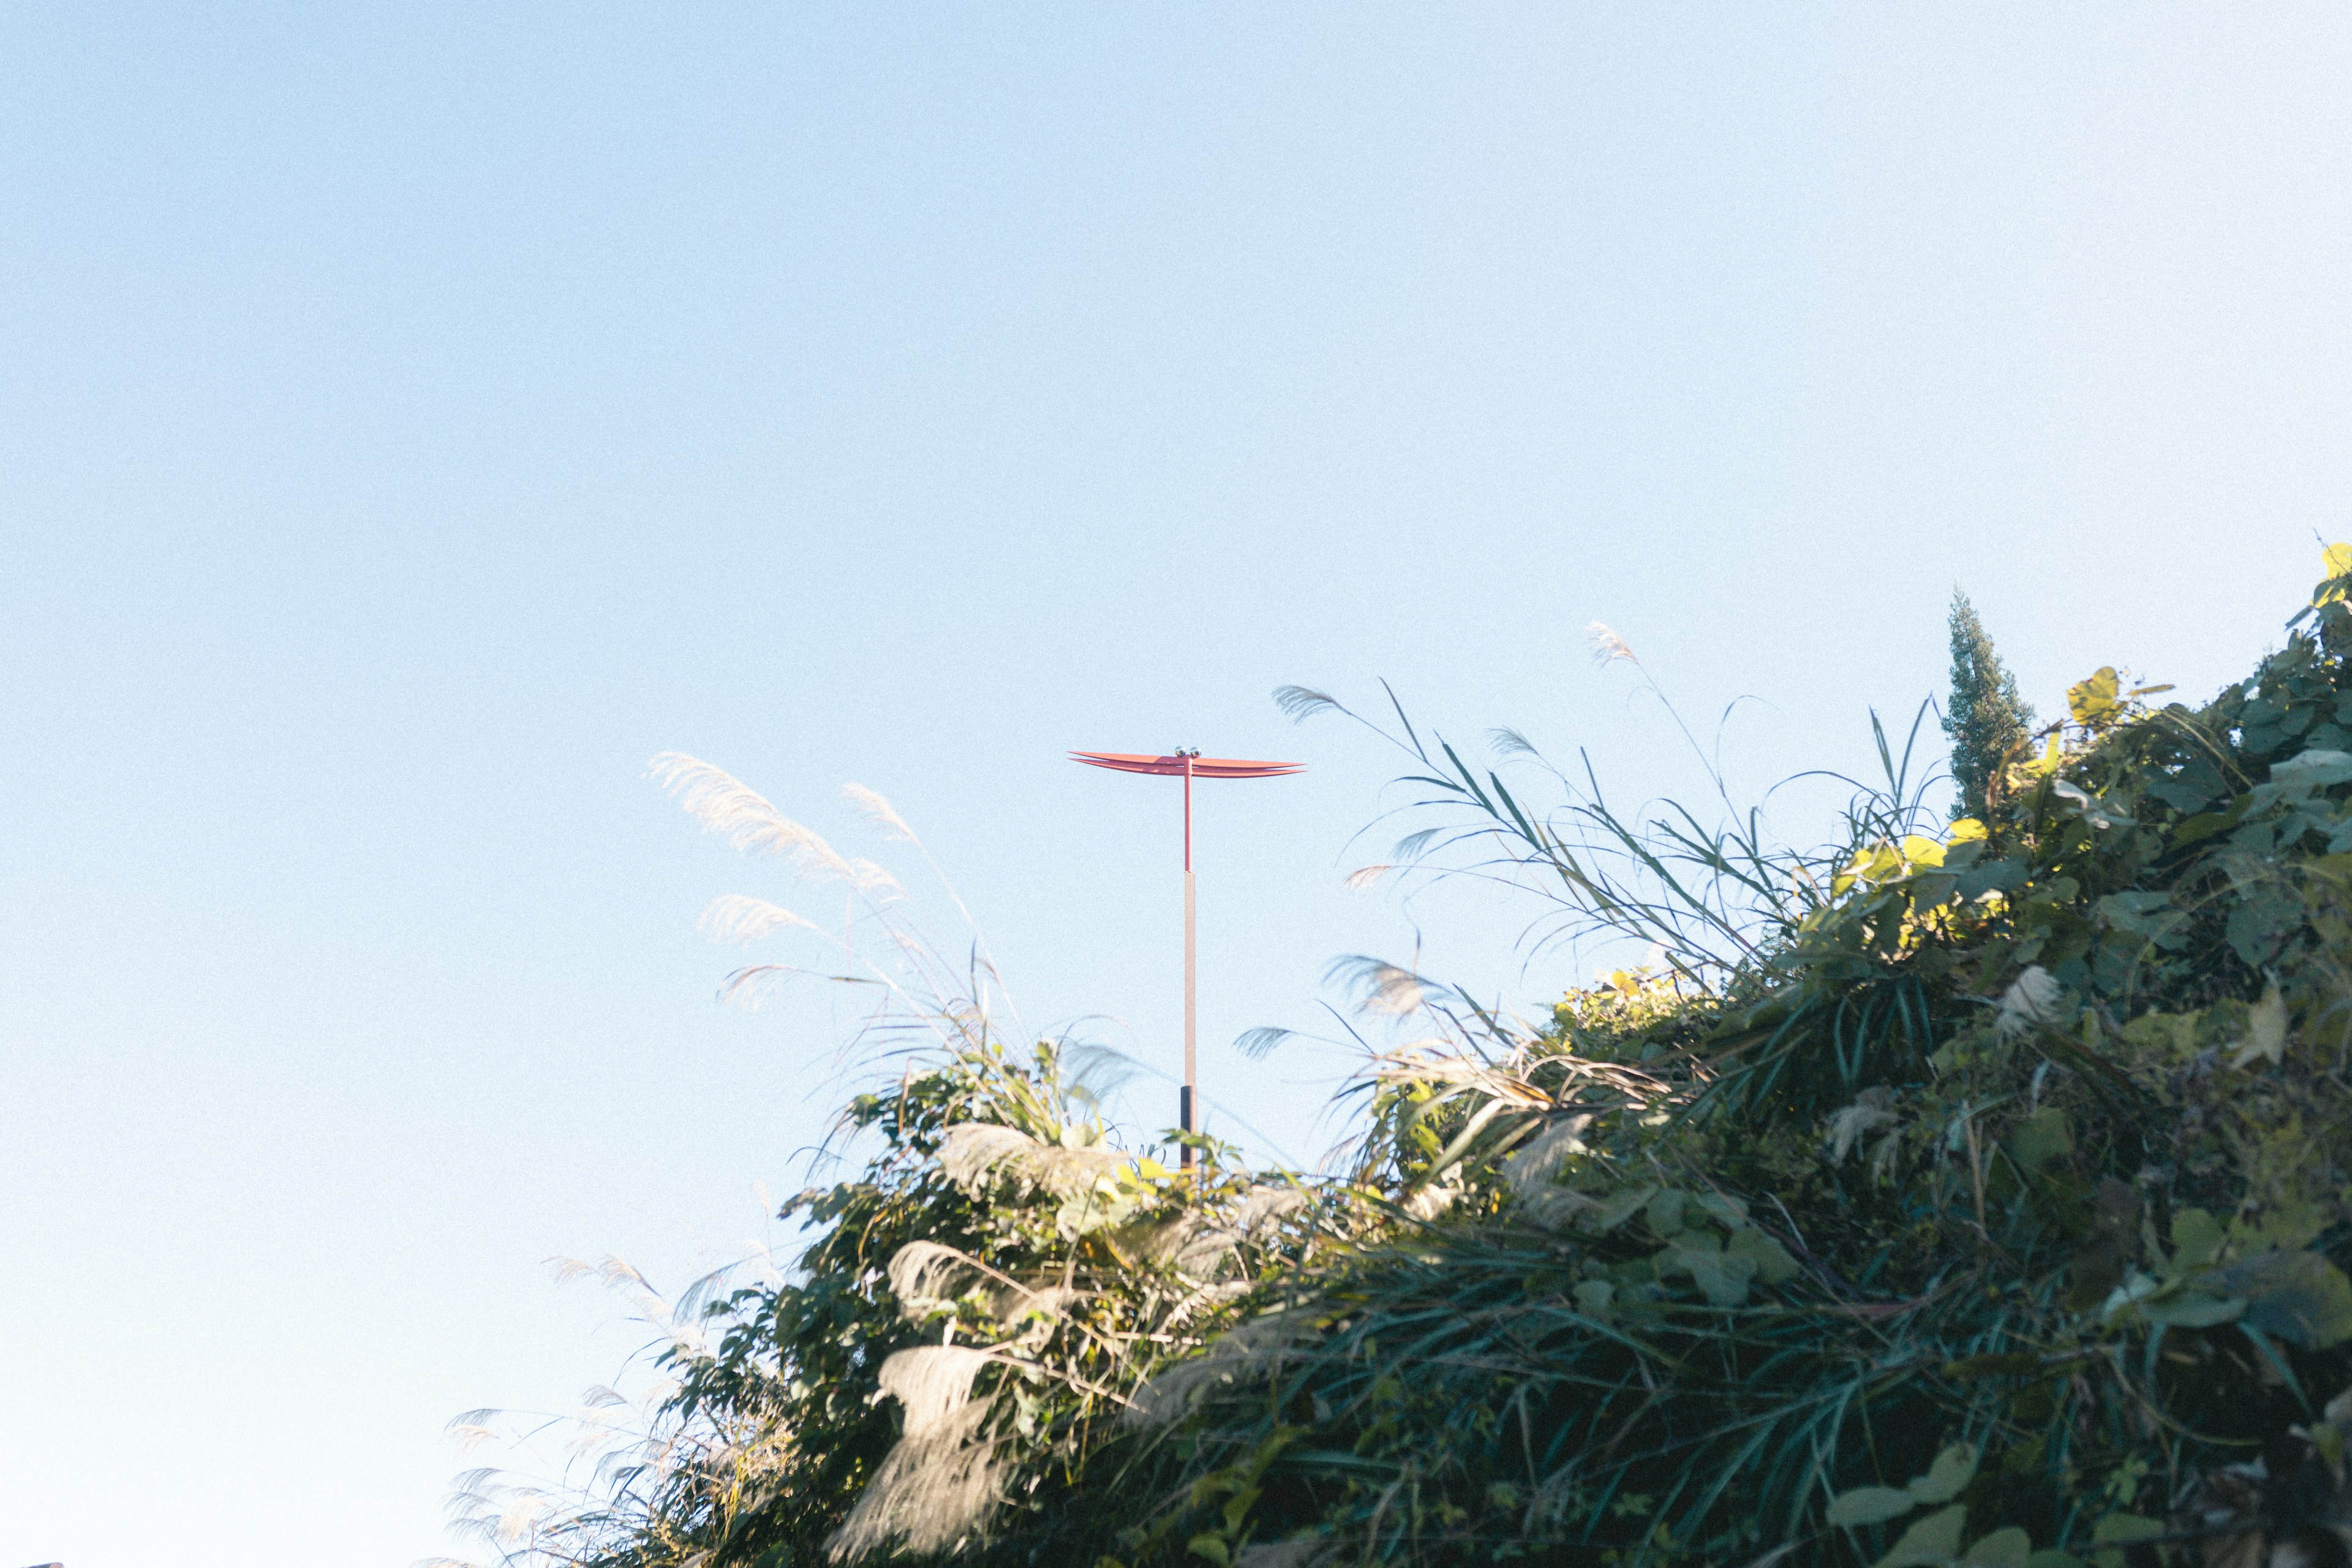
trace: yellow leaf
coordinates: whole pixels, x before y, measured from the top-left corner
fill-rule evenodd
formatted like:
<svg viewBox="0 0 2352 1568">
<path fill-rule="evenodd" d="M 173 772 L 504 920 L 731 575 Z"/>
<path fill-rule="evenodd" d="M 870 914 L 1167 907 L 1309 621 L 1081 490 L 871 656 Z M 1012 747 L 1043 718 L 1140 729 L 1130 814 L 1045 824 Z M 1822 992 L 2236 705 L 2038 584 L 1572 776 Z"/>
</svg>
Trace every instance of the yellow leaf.
<svg viewBox="0 0 2352 1568">
<path fill-rule="evenodd" d="M 2352 572 L 2352 546 L 2339 542 L 2326 546 L 2323 558 L 2323 569 L 2326 579 L 2315 596 L 2313 603 L 2316 606 L 2347 599 L 2347 591 L 2341 584 L 2342 580 Z"/>
<path fill-rule="evenodd" d="M 2118 697 L 2120 683 L 2118 673 L 2114 667 L 2103 667 L 2095 674 L 2068 689 L 2069 711 L 2076 722 L 2087 726 L 2095 726 L 2115 718 L 2121 706 Z"/>
<path fill-rule="evenodd" d="M 2279 987 L 2273 980 L 2252 1010 L 2249 1020 L 2249 1034 L 2232 1059 L 2232 1067 L 2244 1068 L 2261 1058 L 2275 1064 L 2283 1060 L 2289 1016 Z"/>
<path fill-rule="evenodd" d="M 1945 862 L 1945 846 L 1933 839 L 1919 835 L 1906 836 L 1901 844 L 1902 858 L 1912 866 L 1938 867 Z"/>
<path fill-rule="evenodd" d="M 1954 846 L 1972 842 L 1984 841 L 1988 837 L 1988 830 L 1984 823 L 1972 817 L 1962 817 L 1952 823 L 1948 834 L 1948 843 Z"/>
</svg>

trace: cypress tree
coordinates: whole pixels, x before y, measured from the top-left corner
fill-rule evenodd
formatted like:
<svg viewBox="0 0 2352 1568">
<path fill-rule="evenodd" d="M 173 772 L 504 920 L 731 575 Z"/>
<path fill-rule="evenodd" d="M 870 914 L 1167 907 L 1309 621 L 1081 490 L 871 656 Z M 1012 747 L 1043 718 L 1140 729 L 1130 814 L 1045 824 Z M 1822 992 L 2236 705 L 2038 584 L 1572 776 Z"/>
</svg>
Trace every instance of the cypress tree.
<svg viewBox="0 0 2352 1568">
<path fill-rule="evenodd" d="M 2009 752 L 2025 739 L 2035 714 L 2020 696 L 2013 676 L 2001 662 L 1967 595 L 1956 588 L 1949 615 L 1952 692 L 1942 724 L 1951 742 L 1949 770 L 1958 792 L 1954 816 L 1981 816 L 1988 808 L 1988 798 Z"/>
</svg>

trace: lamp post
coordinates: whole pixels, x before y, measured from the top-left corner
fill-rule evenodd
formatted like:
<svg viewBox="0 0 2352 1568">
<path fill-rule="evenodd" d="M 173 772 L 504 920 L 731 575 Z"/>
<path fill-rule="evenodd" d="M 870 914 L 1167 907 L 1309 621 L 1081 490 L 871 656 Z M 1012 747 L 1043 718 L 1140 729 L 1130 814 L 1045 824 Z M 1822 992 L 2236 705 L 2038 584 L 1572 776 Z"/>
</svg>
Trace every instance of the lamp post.
<svg viewBox="0 0 2352 1568">
<path fill-rule="evenodd" d="M 1182 777 L 1183 824 L 1184 998 L 1183 1081 L 1180 1095 L 1180 1126 L 1186 1134 L 1195 1132 L 1197 988 L 1195 888 L 1192 862 L 1192 785 L 1194 780 L 1276 777 L 1302 771 L 1304 764 L 1204 757 L 1195 749 L 1179 749 L 1167 755 L 1072 752 L 1071 759 L 1095 766 L 1132 773 Z M 1194 1160 L 1190 1143 L 1181 1149 L 1181 1165 L 1189 1171 Z"/>
</svg>

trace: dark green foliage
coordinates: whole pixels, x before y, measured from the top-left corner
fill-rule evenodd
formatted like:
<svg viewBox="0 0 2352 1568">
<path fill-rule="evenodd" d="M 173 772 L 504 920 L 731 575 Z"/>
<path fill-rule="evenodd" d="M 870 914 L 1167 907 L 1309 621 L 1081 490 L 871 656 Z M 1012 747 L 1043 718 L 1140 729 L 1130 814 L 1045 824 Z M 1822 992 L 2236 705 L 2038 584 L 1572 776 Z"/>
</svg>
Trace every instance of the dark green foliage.
<svg viewBox="0 0 2352 1568">
<path fill-rule="evenodd" d="M 1966 594 L 1955 589 L 1948 624 L 1951 650 L 1951 688 L 1942 724 L 1952 746 L 1948 768 L 1956 788 L 1955 817 L 1984 816 L 2007 760 L 2026 742 L 2035 714 L 2021 697 L 2013 677 L 2001 661 Z"/>
</svg>

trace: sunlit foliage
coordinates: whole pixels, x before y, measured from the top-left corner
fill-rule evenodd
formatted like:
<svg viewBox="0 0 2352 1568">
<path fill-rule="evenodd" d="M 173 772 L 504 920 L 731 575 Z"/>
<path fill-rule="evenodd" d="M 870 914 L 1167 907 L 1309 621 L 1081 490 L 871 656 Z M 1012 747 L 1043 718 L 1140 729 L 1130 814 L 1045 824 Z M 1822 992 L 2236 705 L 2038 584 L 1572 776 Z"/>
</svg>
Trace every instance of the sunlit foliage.
<svg viewBox="0 0 2352 1568">
<path fill-rule="evenodd" d="M 1344 970 L 1367 1003 L 1422 1026 L 1412 1042 L 1369 1052 L 1346 1155 L 1325 1177 L 1244 1173 L 1215 1148 L 1194 1177 L 1113 1147 L 1049 1048 L 1014 1058 L 967 1006 L 958 1028 L 846 1113 L 877 1152 L 858 1177 L 795 1201 L 814 1237 L 794 1276 L 714 1305 L 640 1469 L 537 1541 L 542 1556 L 615 1566 L 906 1561 L 1273 1568 L 1348 1563 L 2211 1565 L 2344 1563 L 2352 1535 L 2352 551 L 2339 546 L 2281 650 L 2200 709 L 2103 668 L 2070 690 L 2068 717 L 2007 755 L 1981 813 L 1944 826 L 1908 753 L 1879 735 L 1885 781 L 1855 793 L 1835 842 L 1792 849 L 1731 805 L 1622 817 L 1582 769 L 1550 771 L 1513 736 L 1489 768 L 1394 714 L 1421 822 L 1387 864 L 1398 873 L 1493 877 L 1549 900 L 1537 939 L 1633 938 L 1651 957 L 1567 996 L 1539 1026 L 1515 1023 L 1423 976 L 1365 960 Z M 1346 711 L 1322 693 L 1290 690 L 1294 711 Z"/>
</svg>

